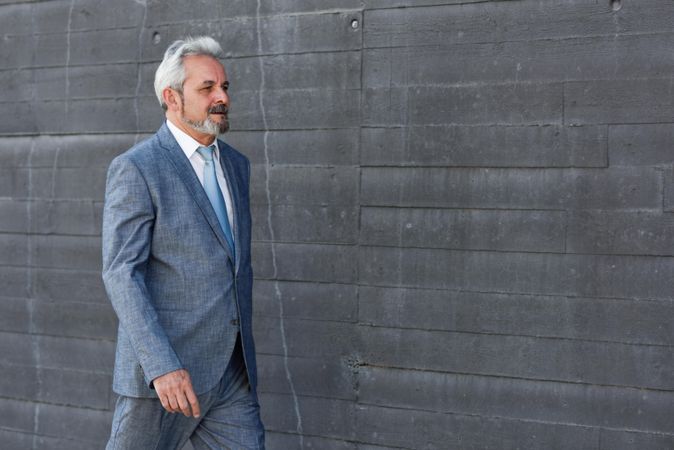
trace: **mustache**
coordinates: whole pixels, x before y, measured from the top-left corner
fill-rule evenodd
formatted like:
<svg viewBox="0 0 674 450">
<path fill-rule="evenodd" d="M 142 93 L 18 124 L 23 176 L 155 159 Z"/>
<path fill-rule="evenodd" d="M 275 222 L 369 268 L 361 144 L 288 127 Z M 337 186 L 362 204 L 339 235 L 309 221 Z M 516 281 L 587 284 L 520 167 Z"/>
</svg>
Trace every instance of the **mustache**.
<svg viewBox="0 0 674 450">
<path fill-rule="evenodd" d="M 228 114 L 228 107 L 223 104 L 219 104 L 209 108 L 208 113 L 211 114 Z"/>
</svg>

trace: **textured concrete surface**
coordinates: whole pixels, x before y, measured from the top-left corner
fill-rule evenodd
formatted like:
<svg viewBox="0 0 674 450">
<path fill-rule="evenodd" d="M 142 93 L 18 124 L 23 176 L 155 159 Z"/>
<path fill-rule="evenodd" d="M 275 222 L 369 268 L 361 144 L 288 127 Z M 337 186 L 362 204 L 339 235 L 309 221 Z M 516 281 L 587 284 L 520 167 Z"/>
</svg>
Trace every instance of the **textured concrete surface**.
<svg viewBox="0 0 674 450">
<path fill-rule="evenodd" d="M 232 89 L 232 131 L 224 138 L 251 158 L 256 340 L 259 354 L 260 396 L 269 449 L 377 450 L 390 448 L 528 450 L 674 449 L 674 361 L 671 356 L 674 343 L 674 4 L 668 0 L 326 0 L 234 1 L 126 0 L 0 0 L 0 247 L 0 449 L 102 449 L 108 434 L 115 397 L 110 388 L 117 322 L 100 280 L 100 235 L 105 173 L 111 159 L 154 131 L 163 119 L 152 89 L 153 73 L 168 43 L 187 34 L 211 34 L 223 44 Z"/>
</svg>

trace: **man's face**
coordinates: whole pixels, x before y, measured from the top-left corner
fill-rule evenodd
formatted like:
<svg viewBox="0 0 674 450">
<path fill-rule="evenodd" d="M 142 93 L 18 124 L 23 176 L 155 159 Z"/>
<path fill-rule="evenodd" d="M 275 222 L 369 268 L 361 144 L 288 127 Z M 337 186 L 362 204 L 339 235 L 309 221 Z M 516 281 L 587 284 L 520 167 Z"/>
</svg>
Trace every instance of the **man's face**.
<svg viewBox="0 0 674 450">
<path fill-rule="evenodd" d="M 192 55 L 184 58 L 185 78 L 181 100 L 182 107 L 180 113 L 180 117 L 183 123 L 198 134 L 214 136 L 226 132 L 229 128 L 228 114 L 229 100 L 228 92 L 229 83 L 224 68 L 220 62 L 210 56 L 200 55 Z"/>
</svg>

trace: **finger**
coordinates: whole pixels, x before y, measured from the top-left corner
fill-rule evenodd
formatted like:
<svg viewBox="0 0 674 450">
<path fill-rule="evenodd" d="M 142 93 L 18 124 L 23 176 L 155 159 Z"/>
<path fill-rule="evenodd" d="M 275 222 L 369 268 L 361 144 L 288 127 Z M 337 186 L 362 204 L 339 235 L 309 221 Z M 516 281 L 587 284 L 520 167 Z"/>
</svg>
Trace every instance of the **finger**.
<svg viewBox="0 0 674 450">
<path fill-rule="evenodd" d="M 167 410 L 170 412 L 178 412 L 180 409 L 178 401 L 176 397 L 174 396 L 169 396 L 169 401 L 170 409 Z"/>
<path fill-rule="evenodd" d="M 188 387 L 190 388 L 185 391 L 186 397 L 191 407 L 192 413 L 195 418 L 200 417 L 200 407 L 197 396 L 191 386 Z"/>
<path fill-rule="evenodd" d="M 184 393 L 180 392 L 177 397 L 178 405 L 179 403 L 180 412 L 182 412 L 186 417 L 190 417 L 191 413 L 190 406 Z"/>
<path fill-rule="evenodd" d="M 161 396 L 159 399 L 161 404 L 164 409 L 170 412 L 170 406 L 168 400 L 169 399 L 165 396 Z"/>
</svg>

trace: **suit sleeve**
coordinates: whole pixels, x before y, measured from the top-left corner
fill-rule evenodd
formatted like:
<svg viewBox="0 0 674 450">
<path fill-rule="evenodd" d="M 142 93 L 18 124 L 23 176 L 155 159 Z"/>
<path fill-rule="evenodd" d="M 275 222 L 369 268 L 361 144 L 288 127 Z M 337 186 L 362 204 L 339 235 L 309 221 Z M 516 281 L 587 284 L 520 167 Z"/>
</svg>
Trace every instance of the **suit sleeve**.
<svg viewBox="0 0 674 450">
<path fill-rule="evenodd" d="M 107 294 L 120 321 L 120 325 L 129 337 L 133 348 L 143 370 L 147 384 L 152 389 L 152 379 L 183 367 L 159 321 L 145 282 L 147 263 L 149 258 L 155 214 L 151 197 L 145 180 L 138 168 L 130 159 L 117 157 L 110 166 L 107 178 L 102 233 L 103 263 L 102 275 Z"/>
</svg>

